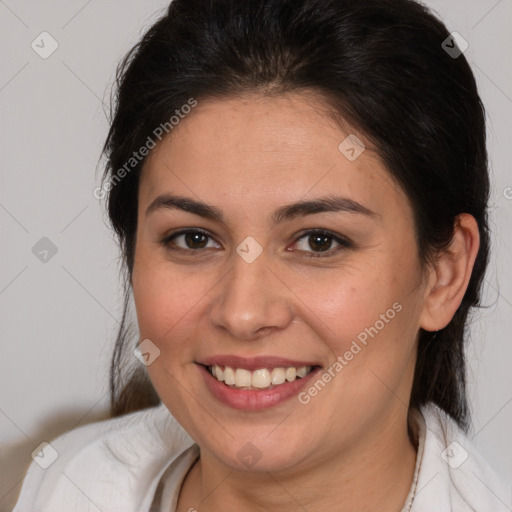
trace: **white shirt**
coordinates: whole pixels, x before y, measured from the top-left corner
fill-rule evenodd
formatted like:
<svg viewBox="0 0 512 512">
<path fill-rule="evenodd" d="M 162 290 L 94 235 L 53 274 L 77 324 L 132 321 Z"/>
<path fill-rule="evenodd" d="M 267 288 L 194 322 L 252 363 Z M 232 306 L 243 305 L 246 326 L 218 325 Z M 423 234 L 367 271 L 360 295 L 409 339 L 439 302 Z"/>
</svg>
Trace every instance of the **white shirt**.
<svg viewBox="0 0 512 512">
<path fill-rule="evenodd" d="M 163 405 L 77 428 L 53 440 L 38 458 L 43 466 L 58 453 L 57 459 L 45 470 L 33 461 L 25 477 L 20 496 L 13 512 L 174 512 L 184 476 L 199 456 L 199 448 Z M 475 449 L 450 417 L 432 403 L 413 414 L 419 441 L 415 478 L 403 511 L 420 512 L 512 512 L 512 485 L 504 483 Z"/>
</svg>

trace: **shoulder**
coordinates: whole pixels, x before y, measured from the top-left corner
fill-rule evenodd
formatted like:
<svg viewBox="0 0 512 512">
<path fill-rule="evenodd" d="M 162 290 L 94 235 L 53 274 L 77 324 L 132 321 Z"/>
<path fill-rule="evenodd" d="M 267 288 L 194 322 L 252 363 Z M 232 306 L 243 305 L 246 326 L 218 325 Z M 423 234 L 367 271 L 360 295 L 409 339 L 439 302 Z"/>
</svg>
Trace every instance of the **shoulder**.
<svg viewBox="0 0 512 512">
<path fill-rule="evenodd" d="M 162 404 L 157 407 L 83 426 L 66 433 L 51 441 L 41 454 L 41 458 L 31 463 L 24 480 L 18 502 L 13 512 L 48 511 L 56 512 L 73 510 L 90 511 L 99 509 L 104 512 L 142 510 L 150 503 L 160 476 L 168 465 L 185 450 L 192 445 L 193 441 Z"/>
<path fill-rule="evenodd" d="M 462 512 L 466 511 L 479 512 L 500 512 L 510 511 L 512 506 L 512 486 L 499 476 L 478 451 L 452 418 L 434 404 L 427 404 L 421 408 L 421 416 L 416 416 L 420 429 L 423 446 L 417 485 L 411 512 L 429 512 L 433 510 L 440 512 Z"/>
</svg>

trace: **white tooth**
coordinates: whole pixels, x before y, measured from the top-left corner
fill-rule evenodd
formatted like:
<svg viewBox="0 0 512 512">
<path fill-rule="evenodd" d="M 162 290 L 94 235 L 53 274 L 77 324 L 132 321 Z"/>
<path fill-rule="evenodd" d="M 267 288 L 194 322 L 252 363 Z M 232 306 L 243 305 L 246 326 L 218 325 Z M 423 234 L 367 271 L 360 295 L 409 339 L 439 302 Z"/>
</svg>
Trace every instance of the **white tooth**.
<svg viewBox="0 0 512 512">
<path fill-rule="evenodd" d="M 224 379 L 225 384 L 230 385 L 234 385 L 236 381 L 235 378 L 235 371 L 230 367 L 226 366 L 223 373 Z"/>
<path fill-rule="evenodd" d="M 287 367 L 285 374 L 286 380 L 291 381 L 289 382 L 296 380 L 296 369 L 293 367 L 289 367 L 288 369 Z"/>
<path fill-rule="evenodd" d="M 217 379 L 218 380 L 222 382 L 224 379 L 223 371 L 219 365 L 215 365 L 214 368 L 213 372 Z"/>
<path fill-rule="evenodd" d="M 269 387 L 271 383 L 270 372 L 266 369 L 259 369 L 252 372 L 252 386 L 258 388 L 264 388 Z"/>
<path fill-rule="evenodd" d="M 304 366 L 297 368 L 297 377 L 303 378 L 304 377 L 305 377 L 308 372 L 308 367 Z"/>
<path fill-rule="evenodd" d="M 297 378 L 303 378 L 309 373 L 311 367 L 304 366 L 296 368 L 295 367 L 283 368 L 282 367 L 269 370 L 264 368 L 256 370 L 254 372 L 244 369 L 236 369 L 226 366 L 224 370 L 218 365 L 214 365 L 211 369 L 213 376 L 221 382 L 223 381 L 228 385 L 243 388 L 252 388 L 262 389 L 267 388 L 271 385 L 278 385 L 282 384 L 286 381 L 292 382 Z"/>
<path fill-rule="evenodd" d="M 238 387 L 250 387 L 252 378 L 251 377 L 251 372 L 245 369 L 239 369 L 241 368 L 237 369 L 236 368 L 235 377 L 235 385 Z"/>
<path fill-rule="evenodd" d="M 285 376 L 285 372 L 284 368 L 275 368 L 272 370 L 271 377 L 271 383 L 274 385 L 278 385 L 284 383 L 286 379 Z"/>
</svg>

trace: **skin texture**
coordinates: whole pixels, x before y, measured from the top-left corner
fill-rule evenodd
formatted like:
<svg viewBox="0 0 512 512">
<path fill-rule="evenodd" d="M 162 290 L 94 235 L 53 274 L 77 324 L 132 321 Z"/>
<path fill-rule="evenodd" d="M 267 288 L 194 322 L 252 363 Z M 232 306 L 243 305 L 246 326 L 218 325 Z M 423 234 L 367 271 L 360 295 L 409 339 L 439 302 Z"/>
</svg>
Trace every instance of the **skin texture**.
<svg viewBox="0 0 512 512">
<path fill-rule="evenodd" d="M 132 282 L 141 339 L 150 339 L 162 353 L 148 368 L 150 378 L 165 405 L 200 446 L 202 456 L 187 475 L 179 498 L 178 511 L 285 510 L 399 511 L 404 504 L 413 478 L 416 451 L 407 433 L 408 404 L 413 379 L 418 329 L 439 330 L 450 321 L 464 295 L 478 248 L 478 228 L 472 216 L 460 215 L 453 243 L 431 268 L 420 271 L 411 205 L 362 134 L 340 128 L 329 114 L 326 105 L 313 94 L 294 94 L 271 97 L 259 95 L 203 101 L 150 153 L 140 180 L 137 237 Z M 360 333 L 374 325 L 397 302 L 402 308 L 307 405 L 294 398 L 262 411 L 238 411 L 216 400 L 206 386 L 195 361 L 219 354 L 246 357 L 266 355 L 317 362 L 326 370 L 347 351 Z M 375 212 L 370 216 L 352 212 L 322 212 L 272 225 L 273 210 L 286 204 L 331 195 L 344 196 Z M 180 210 L 162 208 L 146 214 L 147 208 L 158 195 L 172 193 L 208 203 L 223 211 L 223 223 Z M 331 256 L 309 260 L 307 256 L 321 251 L 301 233 L 307 229 L 325 229 L 351 241 L 351 247 L 342 247 L 333 239 L 322 240 Z M 337 147 L 351 133 L 355 133 L 368 147 L 354 162 L 349 160 Z M 162 242 L 164 238 L 184 228 L 206 230 L 211 238 L 188 241 L 183 235 L 174 239 L 174 246 L 189 252 L 181 255 Z M 235 250 L 250 235 L 264 251 L 250 264 Z M 262 457 L 249 469 L 236 454 L 250 441 Z"/>
</svg>

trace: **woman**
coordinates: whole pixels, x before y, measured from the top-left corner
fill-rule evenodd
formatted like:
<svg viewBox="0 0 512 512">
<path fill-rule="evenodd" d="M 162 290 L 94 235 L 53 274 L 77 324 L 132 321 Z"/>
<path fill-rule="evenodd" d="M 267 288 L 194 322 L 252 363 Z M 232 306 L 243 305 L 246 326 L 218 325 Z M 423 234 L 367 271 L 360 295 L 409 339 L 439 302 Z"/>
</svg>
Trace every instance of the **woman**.
<svg viewBox="0 0 512 512">
<path fill-rule="evenodd" d="M 469 309 L 477 305 L 488 256 L 487 202 L 489 193 L 484 112 L 459 39 L 421 5 L 410 0 L 256 0 L 176 0 L 120 65 L 115 113 L 104 149 L 109 162 L 99 197 L 108 195 L 108 211 L 123 252 L 127 279 L 125 313 L 112 364 L 112 419 L 66 433 L 50 445 L 60 455 L 48 469 L 32 464 L 15 511 L 114 510 L 125 511 L 261 510 L 504 511 L 512 508 L 512 493 L 465 438 L 469 422 L 465 383 L 464 341 Z M 133 296 L 138 326 L 135 368 L 127 360 L 135 348 L 126 317 Z"/>
</svg>

